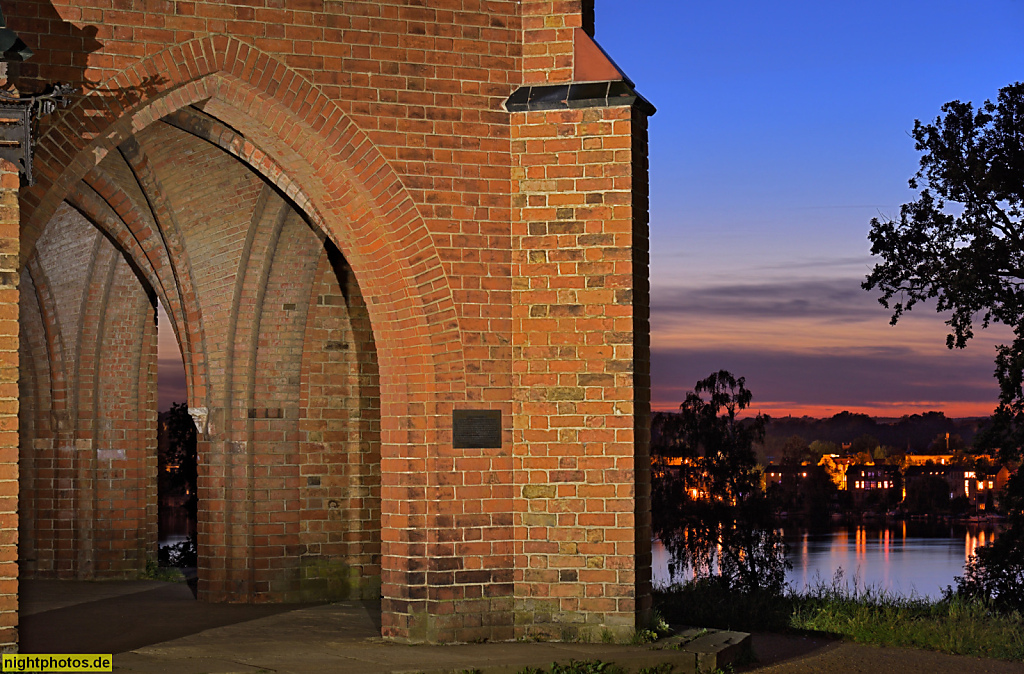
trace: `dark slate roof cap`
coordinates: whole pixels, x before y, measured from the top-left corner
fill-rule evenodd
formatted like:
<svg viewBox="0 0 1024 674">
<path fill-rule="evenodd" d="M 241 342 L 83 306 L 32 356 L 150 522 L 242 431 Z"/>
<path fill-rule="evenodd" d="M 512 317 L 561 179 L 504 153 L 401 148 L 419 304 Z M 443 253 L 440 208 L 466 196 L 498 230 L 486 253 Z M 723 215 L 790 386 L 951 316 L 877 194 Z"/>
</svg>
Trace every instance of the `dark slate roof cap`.
<svg viewBox="0 0 1024 674">
<path fill-rule="evenodd" d="M 547 85 L 523 86 L 512 93 L 504 104 L 507 111 L 516 112 L 603 107 L 613 107 L 636 106 L 650 117 L 657 110 L 627 82 L 620 80 L 616 81 Z"/>
</svg>

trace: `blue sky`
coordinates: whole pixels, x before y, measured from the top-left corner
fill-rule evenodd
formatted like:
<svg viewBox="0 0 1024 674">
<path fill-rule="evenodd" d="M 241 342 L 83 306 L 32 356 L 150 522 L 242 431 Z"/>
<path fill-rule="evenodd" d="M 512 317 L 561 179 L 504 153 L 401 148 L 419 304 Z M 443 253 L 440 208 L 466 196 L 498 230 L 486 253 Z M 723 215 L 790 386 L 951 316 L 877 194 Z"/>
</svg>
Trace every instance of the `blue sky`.
<svg viewBox="0 0 1024 674">
<path fill-rule="evenodd" d="M 659 110 L 651 121 L 652 352 L 655 406 L 674 407 L 696 380 L 722 367 L 744 376 L 764 411 L 830 414 L 845 408 L 892 416 L 938 408 L 953 414 L 985 414 L 994 406 L 993 347 L 1006 332 L 992 331 L 963 351 L 947 352 L 942 318 L 922 306 L 895 328 L 888 326 L 888 313 L 858 286 L 871 266 L 867 236 L 871 216 L 898 214 L 899 205 L 915 196 L 906 186 L 919 158 L 908 135 L 915 119 L 933 120 L 944 102 L 957 99 L 978 103 L 995 97 L 999 88 L 1024 78 L 1024 0 L 897 2 L 695 2 L 656 0 L 596 0 L 596 39 Z"/>
</svg>

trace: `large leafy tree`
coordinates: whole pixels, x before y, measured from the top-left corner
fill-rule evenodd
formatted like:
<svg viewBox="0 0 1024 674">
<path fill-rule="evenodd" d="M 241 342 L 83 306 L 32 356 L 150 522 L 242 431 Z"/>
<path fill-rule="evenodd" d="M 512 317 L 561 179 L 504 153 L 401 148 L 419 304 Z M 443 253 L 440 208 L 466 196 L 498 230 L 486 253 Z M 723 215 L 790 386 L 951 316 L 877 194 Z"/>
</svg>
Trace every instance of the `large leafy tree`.
<svg viewBox="0 0 1024 674">
<path fill-rule="evenodd" d="M 869 236 L 873 254 L 882 258 L 863 283 L 865 290 L 881 290 L 880 302 L 892 311 L 892 324 L 921 301 L 934 300 L 937 312 L 949 312 L 947 346 L 963 348 L 974 335 L 975 325 L 986 327 L 995 321 L 1014 329 L 1014 342 L 998 347 L 996 374 L 1000 387 L 1000 408 L 996 415 L 1011 423 L 1004 430 L 1019 433 L 1007 446 L 1021 446 L 1020 429 L 1024 429 L 1022 378 L 1024 371 L 1024 159 L 1024 84 L 1018 83 L 1001 89 L 996 102 L 987 101 L 976 110 L 971 104 L 955 101 L 942 105 L 942 114 L 928 125 L 916 120 L 912 135 L 921 154 L 919 169 L 909 186 L 920 191 L 916 200 L 902 206 L 898 219 L 872 219 Z"/>
<path fill-rule="evenodd" d="M 761 485 L 752 443 L 763 439 L 767 416 L 739 419 L 740 413 L 749 406 L 752 396 L 743 379 L 722 370 L 696 383 L 693 391 L 688 393 L 677 414 L 659 414 L 654 418 L 652 448 L 655 458 L 652 497 L 653 524 L 656 534 L 672 555 L 672 570 L 690 567 L 700 576 L 711 577 L 731 589 L 746 592 L 761 590 L 782 591 L 785 569 L 784 544 L 774 528 Z"/>
<path fill-rule="evenodd" d="M 974 335 L 975 327 L 1001 323 L 1013 329 L 1013 342 L 997 347 L 995 375 L 999 385 L 999 403 L 987 431 L 975 442 L 1001 451 L 1003 460 L 1020 460 L 1024 439 L 1024 206 L 1024 82 L 1001 88 L 995 102 L 987 101 L 978 108 L 955 100 L 942 106 L 942 114 L 929 124 L 916 121 L 912 134 L 921 155 L 919 169 L 909 184 L 920 192 L 916 200 L 902 206 L 898 219 L 872 219 L 870 235 L 873 254 L 882 257 L 862 285 L 867 290 L 881 290 L 880 302 L 892 310 L 892 324 L 921 301 L 934 300 L 938 312 L 950 312 L 947 346 L 963 348 Z M 1021 561 L 1024 557 L 1024 481 L 1019 473 L 1011 480 L 1005 500 L 1011 524 L 995 545 L 981 551 L 969 566 L 961 589 L 993 597 L 1006 604 L 1024 607 Z"/>
</svg>

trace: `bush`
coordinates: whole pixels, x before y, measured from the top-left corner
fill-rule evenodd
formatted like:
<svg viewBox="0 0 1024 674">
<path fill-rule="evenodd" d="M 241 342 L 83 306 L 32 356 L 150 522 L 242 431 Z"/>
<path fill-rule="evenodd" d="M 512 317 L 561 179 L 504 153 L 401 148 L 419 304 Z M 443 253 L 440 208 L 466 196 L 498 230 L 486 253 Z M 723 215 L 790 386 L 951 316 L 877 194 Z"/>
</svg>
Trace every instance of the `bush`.
<svg viewBox="0 0 1024 674">
<path fill-rule="evenodd" d="M 791 597 L 777 593 L 773 590 L 738 591 L 718 577 L 705 577 L 654 591 L 655 603 L 659 612 L 672 624 L 745 631 L 784 631 L 788 629 L 792 608 Z"/>
<path fill-rule="evenodd" d="M 197 566 L 197 547 L 195 539 L 189 537 L 179 543 L 160 547 L 158 553 L 159 566 L 169 566 L 183 568 L 193 568 Z"/>
<path fill-rule="evenodd" d="M 999 538 L 984 547 L 978 548 L 965 565 L 965 575 L 961 578 L 957 578 L 957 594 L 965 597 L 981 599 L 992 602 L 997 609 L 1003 611 L 1024 611 L 1024 543 L 1020 527 L 1010 527 L 1002 532 Z"/>
</svg>

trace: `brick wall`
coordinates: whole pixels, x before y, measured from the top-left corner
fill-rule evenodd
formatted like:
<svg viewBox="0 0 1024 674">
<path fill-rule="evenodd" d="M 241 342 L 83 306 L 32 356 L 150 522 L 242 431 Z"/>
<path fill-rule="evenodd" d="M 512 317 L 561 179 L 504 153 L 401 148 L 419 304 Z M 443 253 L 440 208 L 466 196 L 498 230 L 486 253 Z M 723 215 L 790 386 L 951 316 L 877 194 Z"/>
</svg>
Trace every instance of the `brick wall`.
<svg viewBox="0 0 1024 674">
<path fill-rule="evenodd" d="M 620 80 L 588 37 L 592 2 L 578 0 L 358 1 L 136 3 L 126 10 L 100 0 L 0 0 L 9 23 L 37 54 L 17 72 L 24 89 L 57 79 L 83 85 L 84 96 L 46 121 L 36 156 L 37 186 L 22 191 L 22 262 L 35 295 L 26 305 L 25 422 L 23 500 L 30 504 L 22 525 L 37 559 L 72 559 L 80 546 L 51 514 L 74 506 L 85 474 L 64 476 L 70 437 L 99 442 L 77 410 L 106 406 L 90 373 L 106 362 L 107 336 L 84 360 L 80 345 L 102 320 L 93 301 L 67 302 L 38 282 L 47 255 L 94 260 L 46 245 L 71 208 L 104 233 L 131 265 L 139 285 L 166 305 L 186 363 L 190 406 L 200 427 L 200 597 L 215 602 L 382 595 L 382 634 L 403 641 L 501 640 L 541 634 L 553 637 L 626 636 L 650 601 L 645 429 L 647 402 L 646 113 L 629 98 L 578 101 L 562 110 L 507 111 L 504 101 L 524 86 L 569 85 L 594 73 Z M 500 449 L 452 448 L 454 409 L 500 409 L 503 423 Z M 109 483 L 102 503 L 114 503 L 116 488 L 148 500 L 151 488 L 141 447 L 152 412 L 144 379 L 133 387 L 140 407 L 137 429 L 117 438 L 139 463 L 136 483 Z M 148 363 L 152 335 L 137 330 L 114 369 Z M 71 490 L 45 488 L 48 480 L 73 479 Z M 134 538 L 150 545 L 148 525 L 140 522 Z M 581 53 L 600 67 L 581 69 Z M 62 325 L 87 326 L 64 336 Z M 110 325 L 131 324 L 126 312 Z"/>
<path fill-rule="evenodd" d="M 522 13 L 523 48 L 522 55 L 523 85 L 566 83 L 573 81 L 575 29 L 583 26 L 582 4 L 588 4 L 592 11 L 593 1 L 582 3 L 578 0 L 522 0 Z"/>
<path fill-rule="evenodd" d="M 642 151 L 643 124 L 629 107 L 513 113 L 513 155 L 519 159 L 513 173 L 518 189 L 512 200 L 517 209 L 513 222 L 513 363 L 516 389 L 514 445 L 516 484 L 516 619 L 523 632 L 557 637 L 601 636 L 592 632 L 608 628 L 622 637 L 634 628 L 638 599 L 647 602 L 649 580 L 637 577 L 637 517 L 647 517 L 644 441 L 636 435 L 646 418 L 648 401 L 635 393 L 634 377 L 647 377 L 645 357 L 636 352 L 636 333 L 646 319 L 646 299 L 636 280 L 646 278 L 646 248 L 646 203 L 633 204 L 634 170 L 644 165 L 633 153 Z"/>
<path fill-rule="evenodd" d="M 17 200 L 19 181 L 16 167 L 7 161 L 0 161 L 0 360 L 0 470 L 0 580 L 0 649 L 6 652 L 14 649 L 17 641 L 18 607 L 18 569 L 17 565 L 18 545 L 17 493 L 18 475 L 18 397 L 17 384 L 19 362 L 17 311 L 19 295 L 16 257 L 18 253 L 19 231 L 19 209 Z"/>
<path fill-rule="evenodd" d="M 155 316 L 151 298 L 122 254 L 77 212 L 66 206 L 52 221 L 21 275 L 27 293 L 20 307 L 19 322 L 23 326 L 21 388 L 22 407 L 20 527 L 23 541 L 19 556 L 25 575 L 68 578 L 134 578 L 156 555 Z"/>
<path fill-rule="evenodd" d="M 300 470 L 299 493 L 304 514 L 300 533 L 303 587 L 306 594 L 342 599 L 376 597 L 380 591 L 380 436 L 379 373 L 369 318 L 353 274 L 335 247 L 328 242 L 320 256 L 308 303 L 311 313 L 306 325 L 301 384 L 299 435 Z"/>
</svg>

